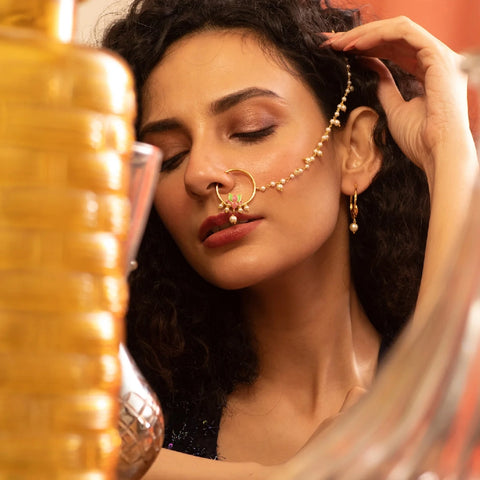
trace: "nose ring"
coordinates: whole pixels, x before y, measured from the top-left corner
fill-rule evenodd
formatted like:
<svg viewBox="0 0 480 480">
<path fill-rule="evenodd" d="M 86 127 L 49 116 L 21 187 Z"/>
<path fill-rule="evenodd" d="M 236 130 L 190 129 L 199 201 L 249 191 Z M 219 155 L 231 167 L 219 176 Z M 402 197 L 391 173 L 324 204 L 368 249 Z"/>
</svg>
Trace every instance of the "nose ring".
<svg viewBox="0 0 480 480">
<path fill-rule="evenodd" d="M 223 210 L 226 214 L 231 213 L 229 221 L 233 226 L 238 222 L 237 214 L 245 213 L 249 211 L 249 204 L 255 196 L 257 188 L 255 180 L 251 174 L 248 171 L 240 169 L 230 169 L 225 171 L 225 173 L 238 173 L 247 176 L 252 185 L 252 192 L 248 200 L 242 202 L 242 194 L 236 194 L 228 193 L 227 199 L 223 199 L 219 191 L 219 184 L 217 183 L 215 188 L 216 194 L 221 203 L 219 205 L 219 209 Z"/>
</svg>

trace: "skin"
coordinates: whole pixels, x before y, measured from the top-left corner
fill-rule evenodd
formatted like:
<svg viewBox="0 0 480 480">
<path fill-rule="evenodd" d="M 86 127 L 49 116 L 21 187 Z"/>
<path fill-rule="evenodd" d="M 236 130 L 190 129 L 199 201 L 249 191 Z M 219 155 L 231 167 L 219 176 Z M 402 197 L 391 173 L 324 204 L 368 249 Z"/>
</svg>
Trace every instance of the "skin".
<svg viewBox="0 0 480 480">
<path fill-rule="evenodd" d="M 193 266 L 207 279 L 225 288 L 243 288 L 245 311 L 260 346 L 260 379 L 251 387 L 236 390 L 228 400 L 219 435 L 219 452 L 228 462 L 213 462 L 163 450 L 145 479 L 290 478 L 298 465 L 314 458 L 315 444 L 325 425 L 350 406 L 369 385 L 375 371 L 378 340 L 360 306 L 350 282 L 347 253 L 349 220 L 340 203 L 341 194 L 351 194 L 356 183 L 360 193 L 368 186 L 378 166 L 378 155 L 368 139 L 375 117 L 367 108 L 352 112 L 349 122 L 329 140 L 324 157 L 307 174 L 287 185 L 282 195 L 273 191 L 257 196 L 251 206 L 261 218 L 259 226 L 240 241 L 211 253 L 198 240 L 198 228 L 205 218 L 218 213 L 214 187 L 217 182 L 226 190 L 234 188 L 231 176 L 224 173 L 227 168 L 247 168 L 260 184 L 283 177 L 298 166 L 298 160 L 308 155 L 327 125 L 307 88 L 262 52 L 252 37 L 232 33 L 209 32 L 190 37 L 175 44 L 148 80 L 144 100 L 143 126 L 168 118 L 175 118 L 179 126 L 167 133 L 151 132 L 142 138 L 174 153 L 188 152 L 176 169 L 161 176 L 155 201 L 161 217 Z M 379 96 L 390 120 L 390 129 L 400 147 L 426 172 L 431 191 L 432 213 L 418 311 L 455 243 L 478 167 L 466 117 L 466 79 L 454 69 L 460 58 L 418 26 L 403 18 L 371 23 L 330 39 L 331 47 L 394 60 L 424 81 L 427 96 L 407 104 L 400 98 L 389 75 L 376 61 L 370 65 L 382 75 Z M 250 118 L 239 104 L 219 117 L 211 114 L 211 104 L 223 96 L 251 86 L 266 87 L 279 93 L 286 103 L 281 132 L 250 145 L 231 138 L 239 123 L 238 116 Z M 271 111 L 272 98 L 248 101 L 247 111 Z M 421 315 L 414 315 L 411 328 L 421 328 Z M 297 95 L 303 95 L 299 117 L 295 110 Z M 292 244 L 284 233 L 293 229 L 297 234 Z M 321 225 L 312 225 L 309 218 L 322 218 Z M 306 115 L 315 128 L 309 128 Z"/>
<path fill-rule="evenodd" d="M 268 193 L 258 193 L 251 205 L 253 218 L 259 226 L 245 240 L 220 248 L 209 248 L 197 237 L 200 226 L 207 217 L 219 214 L 214 187 L 216 183 L 223 185 L 222 191 L 247 195 L 252 189 L 245 177 L 226 174 L 228 168 L 248 169 L 260 185 L 268 184 L 272 179 L 285 177 L 296 168 L 303 166 L 301 159 L 310 155 L 327 125 L 313 95 L 305 85 L 264 53 L 254 40 L 239 33 L 207 32 L 179 41 L 168 53 L 165 60 L 152 72 L 146 87 L 148 100 L 145 105 L 144 139 L 161 147 L 168 159 L 180 152 L 185 152 L 177 169 L 163 171 L 155 197 L 155 204 L 162 219 L 189 262 L 205 278 L 220 287 L 238 289 L 258 284 L 290 271 L 296 265 L 316 254 L 316 270 L 324 259 L 345 253 L 344 223 L 338 226 L 342 201 L 342 162 L 334 152 L 339 142 L 328 142 L 325 151 L 325 161 L 317 161 L 318 166 L 286 186 L 284 195 L 269 189 Z M 275 95 L 261 94 L 241 101 L 218 114 L 211 114 L 212 104 L 250 88 L 262 89 Z M 253 132 L 272 127 L 271 133 L 263 138 L 241 137 L 246 132 Z M 158 120 L 176 122 L 178 126 L 159 132 Z M 300 245 L 296 236 L 284 234 L 295 230 L 302 238 Z M 319 251 L 320 244 L 330 249 L 329 255 Z M 312 218 L 321 218 L 322 222 L 312 222 Z M 339 226 L 342 231 L 340 235 L 334 230 Z M 371 174 L 375 173 L 379 165 L 378 161 Z M 347 217 L 342 210 L 342 221 Z"/>
<path fill-rule="evenodd" d="M 342 195 L 350 181 L 364 189 L 380 167 L 380 159 L 369 137 L 376 115 L 365 107 L 354 112 L 345 130 L 333 135 L 323 157 L 306 173 L 288 184 L 283 193 L 272 190 L 258 194 L 251 206 L 255 229 L 239 240 L 211 249 L 198 236 L 199 227 L 207 217 L 218 214 L 215 184 L 235 193 L 249 187 L 225 172 L 229 168 L 248 169 L 259 184 L 268 184 L 272 178 L 283 178 L 302 164 L 301 159 L 309 155 L 328 124 L 311 92 L 300 80 L 267 55 L 252 34 L 213 31 L 196 34 L 177 43 L 152 73 L 148 81 L 143 128 L 144 139 L 165 149 L 168 167 L 172 155 L 185 152 L 176 166 L 161 175 L 155 196 L 155 204 L 160 216 L 187 259 L 204 278 L 223 288 L 243 288 L 246 314 L 251 323 L 259 346 L 260 376 L 251 387 L 238 389 L 230 396 L 220 427 L 218 448 L 221 458 L 232 461 L 255 461 L 267 464 L 281 463 L 297 452 L 319 424 L 340 410 L 349 392 L 356 386 L 367 387 L 373 378 L 380 340 L 362 310 L 350 280 L 348 240 L 348 219 Z M 219 102 L 252 88 L 261 89 L 255 96 L 229 103 L 229 107 L 218 112 L 215 107 Z M 270 135 L 252 141 L 243 134 L 271 128 Z M 297 427 L 286 432 L 283 418 L 290 418 Z"/>
</svg>

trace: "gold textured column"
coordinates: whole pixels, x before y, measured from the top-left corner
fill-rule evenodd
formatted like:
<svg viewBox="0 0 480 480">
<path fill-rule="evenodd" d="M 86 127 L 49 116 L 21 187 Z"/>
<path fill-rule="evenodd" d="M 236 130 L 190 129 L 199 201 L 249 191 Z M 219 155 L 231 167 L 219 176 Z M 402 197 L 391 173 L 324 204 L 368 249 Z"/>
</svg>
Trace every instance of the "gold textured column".
<svg viewBox="0 0 480 480">
<path fill-rule="evenodd" d="M 93 480 L 114 479 L 120 444 L 117 428 L 119 387 L 121 379 L 118 356 L 119 345 L 123 337 L 123 318 L 127 301 L 124 246 L 130 215 L 128 197 L 129 157 L 133 139 L 134 98 L 132 77 L 122 62 L 106 52 L 71 44 L 74 0 L 3 0 L 0 9 L 0 479 L 31 480 Z"/>
</svg>

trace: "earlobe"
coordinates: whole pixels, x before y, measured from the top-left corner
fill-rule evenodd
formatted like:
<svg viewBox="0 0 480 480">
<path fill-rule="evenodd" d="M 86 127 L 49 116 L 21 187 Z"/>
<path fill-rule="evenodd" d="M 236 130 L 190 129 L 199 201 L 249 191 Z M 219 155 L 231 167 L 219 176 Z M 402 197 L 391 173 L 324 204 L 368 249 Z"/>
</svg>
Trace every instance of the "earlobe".
<svg viewBox="0 0 480 480">
<path fill-rule="evenodd" d="M 359 107 L 352 111 L 341 133 L 342 153 L 342 192 L 347 195 L 352 195 L 356 187 L 358 193 L 362 192 L 368 188 L 381 166 L 382 157 L 380 152 L 374 142 L 373 137 L 374 128 L 378 119 L 378 114 L 372 109 L 368 107 Z"/>
</svg>

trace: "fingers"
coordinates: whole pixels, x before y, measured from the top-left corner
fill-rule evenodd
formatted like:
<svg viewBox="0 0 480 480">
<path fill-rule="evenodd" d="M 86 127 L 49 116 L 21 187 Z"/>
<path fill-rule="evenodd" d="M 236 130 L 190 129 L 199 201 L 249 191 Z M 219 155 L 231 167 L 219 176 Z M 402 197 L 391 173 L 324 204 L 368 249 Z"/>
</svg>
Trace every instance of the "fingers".
<svg viewBox="0 0 480 480">
<path fill-rule="evenodd" d="M 397 17 L 389 19 L 370 22 L 357 27 L 345 32 L 340 32 L 328 36 L 330 37 L 325 43 L 338 50 L 342 50 L 346 51 L 355 49 L 365 52 L 373 50 L 381 52 L 385 48 L 385 44 L 394 42 L 403 43 L 406 50 L 411 51 L 417 51 L 423 48 L 436 45 L 441 43 L 437 38 L 432 35 L 426 30 L 406 17 Z M 391 50 L 387 48 L 384 50 L 388 53 Z"/>
<path fill-rule="evenodd" d="M 398 17 L 393 19 L 375 21 L 357 27 L 349 31 L 328 35 L 328 39 L 323 45 L 328 45 L 336 50 L 353 52 L 365 56 L 391 60 L 410 73 L 418 76 L 419 72 L 418 57 L 419 52 L 426 49 L 433 52 L 450 51 L 445 45 L 424 29 L 406 17 Z"/>
<path fill-rule="evenodd" d="M 388 69 L 380 60 L 373 58 L 365 58 L 361 60 L 368 68 L 378 73 L 379 77 L 379 84 L 377 94 L 381 104 L 388 118 L 391 117 L 397 109 L 401 108 L 405 102 L 393 79 L 392 75 Z"/>
</svg>

